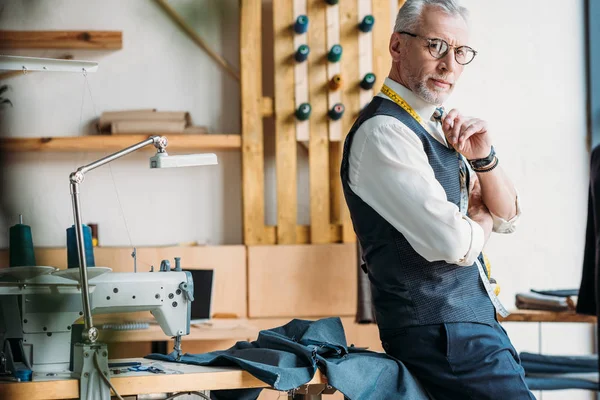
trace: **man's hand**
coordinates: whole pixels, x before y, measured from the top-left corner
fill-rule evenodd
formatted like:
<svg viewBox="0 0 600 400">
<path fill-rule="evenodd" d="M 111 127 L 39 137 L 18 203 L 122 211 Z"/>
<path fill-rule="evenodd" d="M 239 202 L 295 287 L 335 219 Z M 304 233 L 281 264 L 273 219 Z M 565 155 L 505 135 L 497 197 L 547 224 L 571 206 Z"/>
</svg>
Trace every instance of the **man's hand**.
<svg viewBox="0 0 600 400">
<path fill-rule="evenodd" d="M 454 148 L 469 160 L 483 158 L 487 157 L 491 151 L 491 138 L 488 132 L 487 123 L 480 119 L 465 116 L 461 115 L 457 109 L 452 109 L 444 118 L 442 122 L 442 129 L 447 139 Z"/>
</svg>

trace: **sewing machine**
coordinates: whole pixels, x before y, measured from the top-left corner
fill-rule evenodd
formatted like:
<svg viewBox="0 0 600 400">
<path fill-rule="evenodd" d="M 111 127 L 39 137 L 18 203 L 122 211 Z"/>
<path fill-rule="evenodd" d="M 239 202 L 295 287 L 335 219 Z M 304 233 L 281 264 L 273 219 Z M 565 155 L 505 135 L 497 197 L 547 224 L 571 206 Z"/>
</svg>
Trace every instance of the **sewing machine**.
<svg viewBox="0 0 600 400">
<path fill-rule="evenodd" d="M 0 372 L 14 371 L 19 361 L 33 371 L 33 380 L 41 379 L 48 374 L 70 374 L 78 378 L 81 367 L 77 354 L 77 345 L 71 350 L 74 323 L 84 315 L 78 268 L 61 270 L 51 267 L 14 267 L 0 270 L 0 346 Z M 175 337 L 175 354 L 181 355 L 181 336 L 189 335 L 191 306 L 193 299 L 193 281 L 190 273 L 182 271 L 178 259 L 174 271 L 165 260 L 158 272 L 116 273 L 105 267 L 89 267 L 88 272 L 90 303 L 92 314 L 150 311 L 167 337 Z M 82 351 L 83 359 L 95 353 L 99 354 L 100 364 L 107 365 L 108 356 L 105 345 L 97 342 L 91 351 Z M 71 358 L 73 363 L 73 372 L 68 371 Z"/>
</svg>

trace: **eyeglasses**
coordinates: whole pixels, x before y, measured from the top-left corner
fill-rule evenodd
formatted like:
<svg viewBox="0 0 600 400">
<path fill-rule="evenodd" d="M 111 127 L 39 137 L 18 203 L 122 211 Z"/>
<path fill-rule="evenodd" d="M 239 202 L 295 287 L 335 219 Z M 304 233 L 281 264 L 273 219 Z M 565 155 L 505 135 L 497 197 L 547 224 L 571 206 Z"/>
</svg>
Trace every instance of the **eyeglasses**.
<svg viewBox="0 0 600 400">
<path fill-rule="evenodd" d="M 477 53 L 475 50 L 468 46 L 459 46 L 449 45 L 445 40 L 438 38 L 427 38 L 419 35 L 404 31 L 397 32 L 399 33 L 408 35 L 412 37 L 419 38 L 427 40 L 429 52 L 434 58 L 439 59 L 447 55 L 451 47 L 454 48 L 454 57 L 457 63 L 463 65 L 469 64 L 473 60 Z"/>
</svg>

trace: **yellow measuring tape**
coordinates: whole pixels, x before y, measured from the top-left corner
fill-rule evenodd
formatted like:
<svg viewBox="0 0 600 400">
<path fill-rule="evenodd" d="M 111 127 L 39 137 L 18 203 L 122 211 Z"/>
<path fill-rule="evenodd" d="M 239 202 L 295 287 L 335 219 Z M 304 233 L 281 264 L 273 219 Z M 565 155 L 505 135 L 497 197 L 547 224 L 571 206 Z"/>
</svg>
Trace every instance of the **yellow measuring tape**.
<svg viewBox="0 0 600 400">
<path fill-rule="evenodd" d="M 381 92 L 387 96 L 393 101 L 401 107 L 407 112 L 418 122 L 423 126 L 423 121 L 421 117 L 417 113 L 407 102 L 392 89 L 388 86 L 384 84 L 381 90 Z"/>
</svg>

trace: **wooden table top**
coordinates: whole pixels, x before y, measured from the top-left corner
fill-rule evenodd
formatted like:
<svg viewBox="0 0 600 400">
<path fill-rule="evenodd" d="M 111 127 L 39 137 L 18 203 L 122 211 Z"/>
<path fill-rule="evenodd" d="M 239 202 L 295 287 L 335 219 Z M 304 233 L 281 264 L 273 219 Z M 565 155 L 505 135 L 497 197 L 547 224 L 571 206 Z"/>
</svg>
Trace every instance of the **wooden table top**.
<svg viewBox="0 0 600 400">
<path fill-rule="evenodd" d="M 120 361 L 139 361 L 144 364 L 159 363 L 167 369 L 171 369 L 183 372 L 179 374 L 158 374 L 140 371 L 111 376 L 111 381 L 121 396 L 157 393 L 209 390 L 261 388 L 271 387 L 242 369 L 224 367 L 206 367 L 136 358 L 130 359 L 111 360 L 111 362 Z M 66 377 L 39 377 L 36 373 L 32 382 L 0 383 L 0 399 L 23 400 L 38 400 L 75 399 L 79 398 L 79 380 Z M 328 380 L 318 371 L 308 385 L 326 384 Z"/>
<path fill-rule="evenodd" d="M 515 310 L 510 310 L 511 314 L 505 318 L 498 316 L 498 320 L 501 322 L 570 322 L 593 323 L 597 323 L 597 318 L 594 316 L 579 314 L 572 311 L 564 311 L 560 312 L 532 310 L 522 310 L 519 309 Z"/>
</svg>

